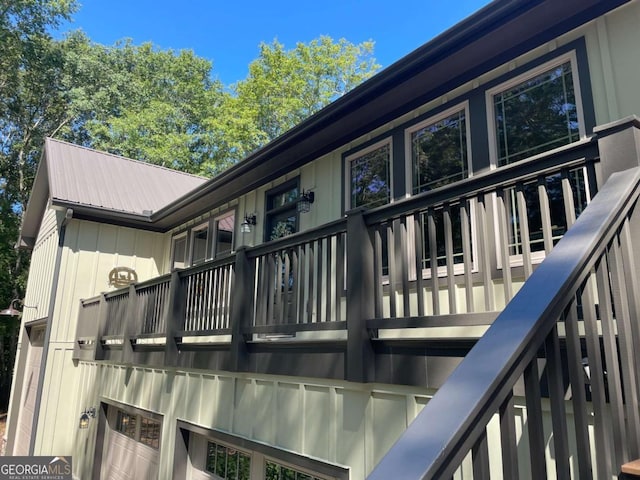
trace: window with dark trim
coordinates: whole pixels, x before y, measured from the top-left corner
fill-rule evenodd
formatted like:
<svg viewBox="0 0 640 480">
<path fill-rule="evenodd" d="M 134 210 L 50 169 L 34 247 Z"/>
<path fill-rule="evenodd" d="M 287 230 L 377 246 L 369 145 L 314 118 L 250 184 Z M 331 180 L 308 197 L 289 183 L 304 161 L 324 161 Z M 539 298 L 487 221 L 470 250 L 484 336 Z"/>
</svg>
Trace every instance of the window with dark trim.
<svg viewBox="0 0 640 480">
<path fill-rule="evenodd" d="M 185 268 L 187 265 L 187 234 L 182 234 L 178 236 L 172 238 L 172 261 L 171 266 L 172 270 L 175 269 Z"/>
<path fill-rule="evenodd" d="M 268 460 L 265 461 L 265 480 L 323 480 L 323 478 L 312 475 L 285 465 Z"/>
<path fill-rule="evenodd" d="M 230 480 L 250 480 L 251 456 L 243 451 L 217 443 L 210 441 L 207 443 L 206 462 L 205 467 L 207 471 L 214 474 L 221 479 Z"/>
<path fill-rule="evenodd" d="M 161 430 L 161 426 L 160 422 L 145 417 L 141 417 L 140 426 L 140 436 L 139 441 L 144 444 L 155 449 L 159 449 L 159 445 Z"/>
<path fill-rule="evenodd" d="M 459 108 L 455 111 L 446 112 L 438 118 L 430 119 L 409 129 L 407 139 L 410 145 L 410 154 L 412 174 L 412 192 L 416 194 L 446 185 L 469 177 L 469 148 L 467 135 L 468 127 L 466 108 Z"/>
<path fill-rule="evenodd" d="M 205 261 L 210 258 L 209 249 L 209 222 L 199 225 L 191 230 L 191 265 L 196 265 Z"/>
<path fill-rule="evenodd" d="M 135 439 L 136 435 L 136 415 L 131 415 L 121 410 L 117 411 L 116 427 L 116 431 L 125 435 L 131 438 Z"/>
<path fill-rule="evenodd" d="M 385 140 L 347 157 L 346 161 L 347 209 L 351 209 L 359 207 L 375 207 L 389 203 L 391 196 L 391 140 Z"/>
<path fill-rule="evenodd" d="M 495 165 L 500 166 L 507 165 L 579 140 L 581 136 L 582 123 L 578 81 L 575 72 L 573 55 L 566 55 L 529 73 L 488 91 L 493 118 L 490 118 L 495 136 Z"/>
<path fill-rule="evenodd" d="M 234 247 L 235 214 L 235 210 L 221 215 L 214 218 L 214 257 L 222 256 L 231 253 Z"/>
<path fill-rule="evenodd" d="M 114 430 L 140 443 L 155 449 L 160 449 L 160 440 L 162 428 L 162 421 L 139 413 L 130 413 L 119 408 L 116 409 Z"/>
<path fill-rule="evenodd" d="M 270 190 L 266 193 L 265 230 L 265 241 L 270 241 L 298 232 L 299 228 L 299 215 L 297 209 L 297 201 L 299 197 L 299 179 L 296 178 Z"/>
</svg>

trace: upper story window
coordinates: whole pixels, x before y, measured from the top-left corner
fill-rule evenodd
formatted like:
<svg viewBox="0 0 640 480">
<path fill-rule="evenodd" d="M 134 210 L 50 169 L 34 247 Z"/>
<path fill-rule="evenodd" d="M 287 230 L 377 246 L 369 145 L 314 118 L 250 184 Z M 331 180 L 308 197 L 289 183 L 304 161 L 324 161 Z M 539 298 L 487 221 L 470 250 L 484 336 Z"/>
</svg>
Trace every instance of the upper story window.
<svg viewBox="0 0 640 480">
<path fill-rule="evenodd" d="M 575 54 L 569 54 L 547 63 L 533 71 L 518 77 L 487 92 L 490 108 L 489 123 L 496 135 L 492 145 L 495 165 L 500 166 L 506 165 L 579 140 L 584 134 L 579 87 L 575 65 Z"/>
<path fill-rule="evenodd" d="M 231 253 L 233 250 L 234 240 L 235 212 L 229 212 L 214 219 L 214 232 L 215 237 L 214 252 L 214 257 L 217 257 Z"/>
<path fill-rule="evenodd" d="M 265 231 L 265 241 L 274 240 L 295 233 L 299 230 L 299 217 L 297 209 L 297 202 L 299 195 L 299 179 L 296 178 L 270 190 L 266 194 Z"/>
<path fill-rule="evenodd" d="M 346 169 L 348 205 L 347 210 L 359 207 L 375 207 L 389 203 L 391 196 L 391 140 L 384 140 L 346 158 Z"/>
<path fill-rule="evenodd" d="M 174 269 L 185 268 L 187 265 L 187 237 L 186 233 L 172 238 L 172 270 Z"/>
<path fill-rule="evenodd" d="M 410 164 L 409 168 L 412 173 L 412 193 L 415 194 L 443 186 L 463 179 L 469 176 L 470 149 L 466 106 L 458 106 L 444 112 L 439 116 L 427 120 L 407 130 L 406 144 L 410 150 L 407 154 Z"/>
<path fill-rule="evenodd" d="M 196 265 L 203 262 L 208 259 L 208 248 L 209 228 L 209 224 L 205 223 L 196 227 L 191 230 L 191 265 Z"/>
</svg>

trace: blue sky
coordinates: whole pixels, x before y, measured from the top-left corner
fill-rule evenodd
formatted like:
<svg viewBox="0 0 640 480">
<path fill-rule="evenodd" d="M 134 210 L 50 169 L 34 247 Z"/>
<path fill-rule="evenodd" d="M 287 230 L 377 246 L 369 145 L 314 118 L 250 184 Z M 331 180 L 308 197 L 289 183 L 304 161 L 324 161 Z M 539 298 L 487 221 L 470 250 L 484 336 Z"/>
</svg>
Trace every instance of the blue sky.
<svg viewBox="0 0 640 480">
<path fill-rule="evenodd" d="M 401 2 L 386 0 L 323 0 L 316 2 L 305 2 L 289 0 L 257 1 L 184 0 L 180 2 L 163 0 L 79 0 L 81 4 L 71 23 L 62 26 L 59 33 L 80 28 L 95 42 L 110 45 L 121 38 L 131 38 L 136 45 L 148 41 L 164 49 L 191 49 L 198 55 L 213 61 L 213 74 L 226 85 L 246 77 L 248 64 L 257 57 L 259 43 L 263 41 L 269 43 L 276 37 L 288 49 L 293 48 L 297 42 L 307 42 L 322 35 L 329 35 L 335 39 L 344 38 L 356 44 L 370 39 L 375 41 L 375 57 L 381 66 L 386 67 L 488 3 L 488 0 L 460 0 L 453 2 L 426 0 L 405 0 Z"/>
</svg>

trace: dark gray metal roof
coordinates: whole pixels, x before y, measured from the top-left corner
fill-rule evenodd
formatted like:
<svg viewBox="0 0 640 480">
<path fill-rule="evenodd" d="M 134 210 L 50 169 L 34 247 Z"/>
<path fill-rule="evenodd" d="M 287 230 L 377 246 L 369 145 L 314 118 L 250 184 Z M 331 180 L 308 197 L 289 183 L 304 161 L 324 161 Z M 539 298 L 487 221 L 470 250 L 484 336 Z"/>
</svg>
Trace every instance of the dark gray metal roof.
<svg viewBox="0 0 640 480">
<path fill-rule="evenodd" d="M 146 163 L 48 138 L 45 143 L 45 154 L 48 167 L 48 174 L 50 197 L 53 204 L 60 202 L 147 216 L 177 199 L 205 182 L 204 178 Z"/>
<path fill-rule="evenodd" d="M 150 218 L 153 212 L 163 208 L 205 183 L 207 179 L 189 174 L 68 143 L 47 137 L 27 208 L 24 214 L 18 246 L 27 247 L 33 246 L 47 201 L 56 207 L 73 209 L 75 217 L 91 219 L 153 229 Z"/>
</svg>

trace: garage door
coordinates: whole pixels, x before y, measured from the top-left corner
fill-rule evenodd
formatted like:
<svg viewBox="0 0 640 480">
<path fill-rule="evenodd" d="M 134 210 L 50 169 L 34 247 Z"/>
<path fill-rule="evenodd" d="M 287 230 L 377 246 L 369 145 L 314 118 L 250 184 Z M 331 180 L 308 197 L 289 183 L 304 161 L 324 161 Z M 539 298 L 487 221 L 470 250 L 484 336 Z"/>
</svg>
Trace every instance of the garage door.
<svg viewBox="0 0 640 480">
<path fill-rule="evenodd" d="M 157 480 L 158 474 L 160 440 L 162 424 L 161 419 L 154 415 L 109 406 L 107 416 L 108 427 L 105 431 L 105 453 L 101 469 L 101 478 L 109 480 Z"/>
<path fill-rule="evenodd" d="M 44 334 L 45 330 L 44 326 L 39 327 L 34 327 L 30 329 L 27 345 L 28 350 L 23 379 L 23 393 L 20 404 L 16 438 L 13 455 L 20 456 L 25 456 L 29 454 L 29 447 L 31 439 L 37 392 L 42 358 Z"/>
</svg>

